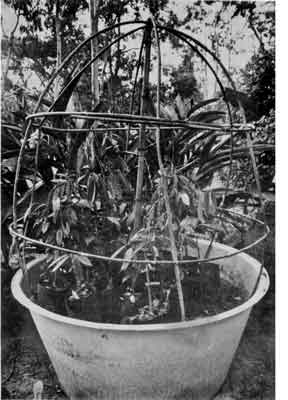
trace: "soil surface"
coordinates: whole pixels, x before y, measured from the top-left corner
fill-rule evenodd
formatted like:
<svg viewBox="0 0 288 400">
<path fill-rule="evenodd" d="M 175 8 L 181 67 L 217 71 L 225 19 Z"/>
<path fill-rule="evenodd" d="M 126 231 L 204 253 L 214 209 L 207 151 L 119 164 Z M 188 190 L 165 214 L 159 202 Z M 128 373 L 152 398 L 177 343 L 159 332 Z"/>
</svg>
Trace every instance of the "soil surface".
<svg viewBox="0 0 288 400">
<path fill-rule="evenodd" d="M 215 400 L 275 400 L 275 326 L 274 322 L 275 310 L 275 285 L 274 220 L 274 210 L 270 209 L 268 215 L 268 223 L 272 232 L 265 244 L 265 266 L 270 276 L 271 282 L 270 288 L 264 299 L 254 308 L 249 319 L 247 326 L 227 377 Z M 63 400 L 67 398 L 61 387 L 34 325 L 28 313 L 21 308 L 22 317 L 25 322 L 24 326 L 12 335 L 2 334 L 2 400 L 13 399 L 18 400 L 33 399 L 33 384 L 40 379 L 44 385 L 42 400 Z"/>
</svg>

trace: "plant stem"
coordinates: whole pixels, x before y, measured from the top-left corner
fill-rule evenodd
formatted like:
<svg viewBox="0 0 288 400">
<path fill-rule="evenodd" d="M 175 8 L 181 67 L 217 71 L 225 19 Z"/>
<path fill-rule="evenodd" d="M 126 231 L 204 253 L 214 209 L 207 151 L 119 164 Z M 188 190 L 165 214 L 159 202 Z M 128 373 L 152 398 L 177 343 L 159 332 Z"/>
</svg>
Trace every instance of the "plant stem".
<svg viewBox="0 0 288 400">
<path fill-rule="evenodd" d="M 156 136 L 156 143 L 158 163 L 160 169 L 164 200 L 167 214 L 167 221 L 168 227 L 171 246 L 171 250 L 172 258 L 174 262 L 174 271 L 176 283 L 178 297 L 181 316 L 181 320 L 184 321 L 185 319 L 185 308 L 183 292 L 181 280 L 181 274 L 180 267 L 178 261 L 176 242 L 173 230 L 173 222 L 171 209 L 169 199 L 167 177 L 165 169 L 163 163 L 161 154 L 160 143 L 160 127 L 157 127 L 155 134 Z M 156 114 L 157 118 L 160 118 L 160 95 L 161 73 L 161 58 L 160 45 L 158 33 L 157 28 L 154 17 L 152 17 L 153 26 L 155 34 L 157 45 L 158 67 L 157 94 L 157 105 Z"/>
<path fill-rule="evenodd" d="M 181 320 L 184 321 L 185 319 L 185 309 L 183 292 L 181 280 L 181 274 L 180 267 L 178 261 L 176 242 L 173 230 L 173 226 L 172 213 L 170 205 L 168 191 L 167 178 L 166 173 L 162 161 L 160 151 L 160 128 L 157 128 L 156 135 L 157 149 L 158 161 L 162 177 L 162 181 L 163 193 L 167 215 L 167 222 L 171 246 L 171 250 L 172 258 L 174 262 L 174 271 L 176 283 L 178 297 L 180 309 L 181 316 Z"/>
<path fill-rule="evenodd" d="M 144 164 L 145 130 L 145 125 L 141 123 L 139 134 L 138 154 L 137 181 L 135 201 L 135 212 L 134 231 L 136 231 L 140 228 L 141 224 L 142 192 L 143 182 L 144 168 Z M 145 53 L 143 80 L 142 93 L 141 97 L 140 114 L 143 115 L 145 114 L 147 100 L 149 96 L 149 75 L 150 67 L 151 45 L 151 34 L 152 26 L 151 24 L 147 24 L 144 35 Z"/>
<path fill-rule="evenodd" d="M 146 271 L 145 269 L 146 275 L 146 284 L 148 295 L 148 302 L 149 306 L 149 310 L 152 314 L 152 296 L 150 283 L 149 268 L 147 264 L 146 266 Z"/>
</svg>

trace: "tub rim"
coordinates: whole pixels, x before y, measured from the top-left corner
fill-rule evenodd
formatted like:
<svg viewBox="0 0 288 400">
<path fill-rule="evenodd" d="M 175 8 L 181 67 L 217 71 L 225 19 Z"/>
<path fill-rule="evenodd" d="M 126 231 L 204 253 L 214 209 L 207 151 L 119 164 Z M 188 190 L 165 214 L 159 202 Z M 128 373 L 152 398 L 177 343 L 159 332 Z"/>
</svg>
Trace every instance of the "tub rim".
<svg viewBox="0 0 288 400">
<path fill-rule="evenodd" d="M 16 272 L 11 283 L 11 290 L 14 297 L 19 303 L 28 309 L 33 314 L 37 314 L 43 317 L 65 324 L 86 328 L 100 330 L 139 332 L 166 331 L 196 327 L 216 323 L 236 316 L 241 313 L 250 309 L 263 298 L 268 290 L 270 283 L 269 275 L 264 267 L 254 294 L 250 298 L 240 305 L 231 309 L 212 316 L 196 318 L 192 320 L 154 324 L 139 324 L 135 325 L 127 324 L 122 324 L 104 323 L 82 320 L 61 315 L 47 310 L 31 301 L 24 292 L 21 286 L 23 276 L 23 272 L 21 269 Z M 241 258 L 245 261 L 253 268 L 259 272 L 261 263 L 256 259 L 245 253 L 241 253 L 236 256 Z M 231 252 L 232 247 L 215 242 L 213 246 L 226 252 Z M 36 268 L 35 264 L 32 268 Z M 27 267 L 29 268 L 29 263 Z"/>
</svg>

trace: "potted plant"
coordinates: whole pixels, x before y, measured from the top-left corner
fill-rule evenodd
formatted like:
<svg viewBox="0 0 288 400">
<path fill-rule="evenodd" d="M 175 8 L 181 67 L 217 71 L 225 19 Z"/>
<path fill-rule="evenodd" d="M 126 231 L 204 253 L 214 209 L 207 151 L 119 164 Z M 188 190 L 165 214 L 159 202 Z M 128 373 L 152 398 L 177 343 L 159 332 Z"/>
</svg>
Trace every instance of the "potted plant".
<svg viewBox="0 0 288 400">
<path fill-rule="evenodd" d="M 71 399 L 106 398 L 129 399 L 176 398 L 211 399 L 223 383 L 253 305 L 262 298 L 269 286 L 269 277 L 259 262 L 244 253 L 243 248 L 237 249 L 225 244 L 249 229 L 252 223 L 263 225 L 260 221 L 219 207 L 221 200 L 232 189 L 227 185 L 215 186 L 215 169 L 227 174 L 227 165 L 231 167 L 234 155 L 231 136 L 217 135 L 224 132 L 250 135 L 242 126 L 198 122 L 195 107 L 185 120 L 172 121 L 160 117 L 160 57 L 158 30 L 165 29 L 149 19 L 146 23 L 138 22 L 144 30 L 144 70 L 141 99 L 141 115 L 99 113 L 63 112 L 63 107 L 83 72 L 94 60 L 88 61 L 63 89 L 49 111 L 29 116 L 16 171 L 15 195 L 22 157 L 33 124 L 39 126 L 36 153 L 45 132 L 59 137 L 64 160 L 51 180 L 52 187 L 45 202 L 34 202 L 33 194 L 21 228 L 14 212 L 14 222 L 10 229 L 18 244 L 21 269 L 13 278 L 12 289 L 15 297 L 30 310 L 38 330 L 64 389 Z M 158 48 L 158 74 L 156 116 L 147 116 L 149 97 L 149 78 L 151 35 L 153 28 Z M 181 157 L 162 157 L 167 145 L 170 150 L 181 143 L 181 134 L 187 138 L 181 149 L 177 147 L 177 153 L 186 155 L 183 167 Z M 255 163 L 253 148 L 247 135 L 248 147 L 234 150 L 237 157 L 249 153 Z M 72 59 L 75 50 L 64 61 L 58 72 Z M 136 158 L 131 150 L 139 140 Z M 174 31 L 182 40 L 189 41 L 181 32 Z M 148 175 L 144 176 L 145 158 L 148 162 Z M 137 178 L 131 167 L 137 160 Z M 145 145 L 149 146 L 149 155 L 145 157 Z M 103 133 L 102 140 L 92 132 Z M 77 125 L 80 119 L 86 120 L 86 124 Z M 223 116 L 214 112 L 214 120 Z M 127 137 L 123 141 L 123 126 Z M 39 176 L 35 174 L 34 187 Z M 258 240 L 266 238 L 267 231 Z"/>
</svg>

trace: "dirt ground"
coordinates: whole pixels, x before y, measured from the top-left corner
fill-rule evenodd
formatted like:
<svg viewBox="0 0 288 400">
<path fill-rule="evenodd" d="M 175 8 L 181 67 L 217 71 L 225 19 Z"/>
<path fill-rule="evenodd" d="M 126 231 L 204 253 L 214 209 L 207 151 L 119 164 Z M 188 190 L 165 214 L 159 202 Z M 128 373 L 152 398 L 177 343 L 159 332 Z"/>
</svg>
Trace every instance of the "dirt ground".
<svg viewBox="0 0 288 400">
<path fill-rule="evenodd" d="M 226 380 L 216 400 L 275 400 L 275 337 L 274 332 L 275 326 L 274 322 L 275 310 L 275 274 L 274 239 L 274 211 L 272 210 L 268 216 L 268 222 L 272 232 L 265 245 L 265 266 L 269 273 L 271 281 L 270 289 L 264 299 L 253 309 L 245 331 Z M 42 380 L 44 384 L 43 400 L 63 400 L 67 398 L 61 388 L 47 354 L 42 344 L 38 334 L 28 313 L 23 309 L 25 325 L 14 337 L 2 336 L 2 399 L 11 399 L 20 400 L 33 399 L 33 384 L 38 380 Z M 3 389 L 7 391 L 5 395 Z"/>
</svg>

